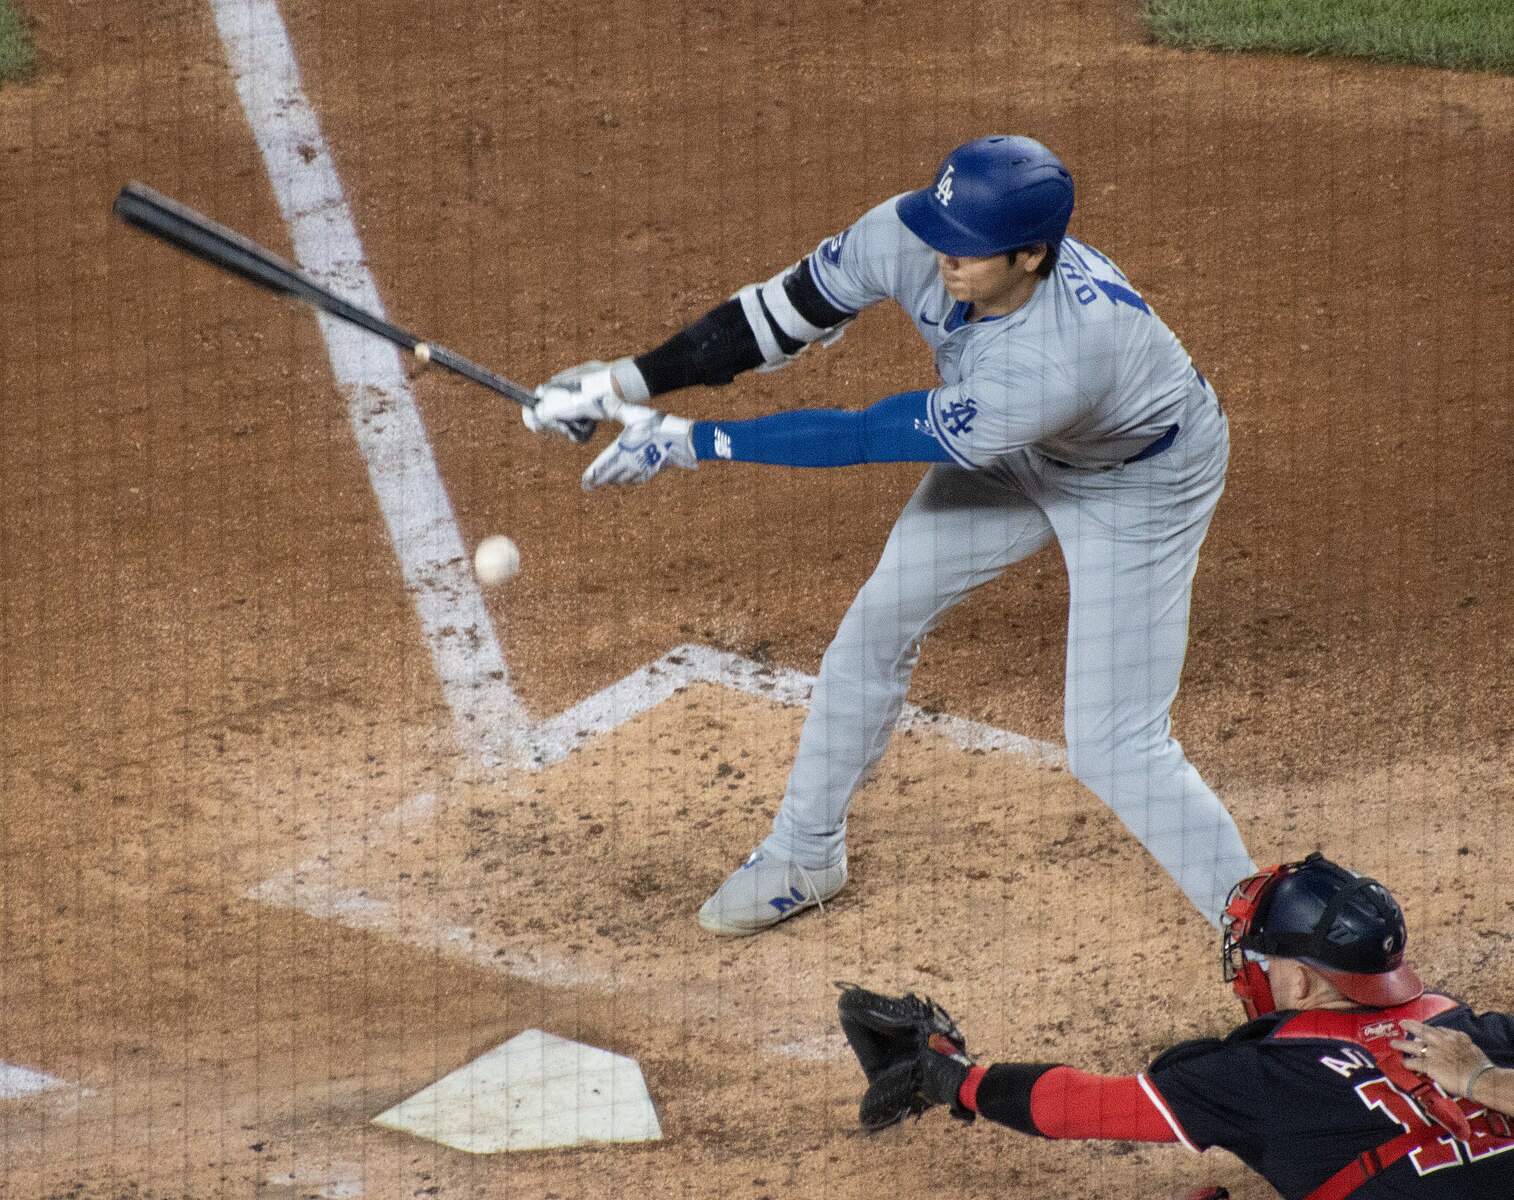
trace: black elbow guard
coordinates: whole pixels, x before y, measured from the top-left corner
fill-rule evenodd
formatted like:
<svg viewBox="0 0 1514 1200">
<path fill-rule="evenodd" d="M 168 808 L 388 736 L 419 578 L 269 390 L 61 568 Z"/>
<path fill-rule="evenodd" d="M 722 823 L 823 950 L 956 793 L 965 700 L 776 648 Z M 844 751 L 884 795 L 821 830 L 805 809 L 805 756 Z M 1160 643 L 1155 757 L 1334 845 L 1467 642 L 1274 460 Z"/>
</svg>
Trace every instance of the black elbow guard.
<svg viewBox="0 0 1514 1200">
<path fill-rule="evenodd" d="M 730 382 L 741 372 L 762 365 L 763 356 L 740 303 L 733 298 L 723 303 L 658 347 L 634 359 L 647 383 L 649 392 L 654 396 L 694 385 L 721 386 Z"/>
<path fill-rule="evenodd" d="M 771 370 L 789 363 L 812 342 L 832 343 L 855 314 L 835 307 L 820 291 L 813 276 L 808 258 L 763 284 L 750 285 L 657 348 L 634 360 L 652 396 L 694 385 L 721 386 L 732 381 L 740 372 L 759 368 Z"/>
</svg>

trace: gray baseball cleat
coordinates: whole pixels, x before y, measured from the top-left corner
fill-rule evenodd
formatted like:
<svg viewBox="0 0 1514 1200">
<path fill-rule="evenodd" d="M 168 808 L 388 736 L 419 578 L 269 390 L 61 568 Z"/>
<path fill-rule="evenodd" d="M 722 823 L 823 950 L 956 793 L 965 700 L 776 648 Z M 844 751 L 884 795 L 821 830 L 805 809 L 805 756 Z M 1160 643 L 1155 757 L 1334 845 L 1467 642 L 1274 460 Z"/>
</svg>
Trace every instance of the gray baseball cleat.
<svg viewBox="0 0 1514 1200">
<path fill-rule="evenodd" d="M 810 869 L 757 850 L 722 885 L 704 904 L 698 914 L 699 924 L 706 930 L 720 935 L 743 936 L 760 932 L 810 907 L 821 907 L 844 887 L 847 880 L 846 860 L 828 868 Z"/>
</svg>

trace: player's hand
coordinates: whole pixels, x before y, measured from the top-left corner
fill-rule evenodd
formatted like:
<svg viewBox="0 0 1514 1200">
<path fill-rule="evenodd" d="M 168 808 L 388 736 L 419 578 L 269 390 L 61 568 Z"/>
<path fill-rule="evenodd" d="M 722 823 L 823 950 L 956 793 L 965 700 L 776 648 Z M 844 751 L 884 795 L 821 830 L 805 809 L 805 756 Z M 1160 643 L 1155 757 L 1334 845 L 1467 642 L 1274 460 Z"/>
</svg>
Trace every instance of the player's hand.
<svg viewBox="0 0 1514 1200">
<path fill-rule="evenodd" d="M 670 464 L 690 470 L 698 468 L 692 437 L 693 422 L 684 418 L 663 414 L 655 410 L 622 402 L 615 417 L 626 422 L 626 428 L 590 465 L 580 481 L 585 491 L 607 485 L 645 483 Z"/>
<path fill-rule="evenodd" d="M 1412 1037 L 1393 1040 L 1389 1045 L 1403 1053 L 1404 1064 L 1428 1078 L 1452 1095 L 1465 1096 L 1467 1081 L 1474 1071 L 1490 1063 L 1490 1059 L 1465 1032 L 1426 1025 L 1420 1022 L 1406 1019 L 1400 1024 Z"/>
<path fill-rule="evenodd" d="M 931 1103 L 950 1106 L 951 1116 L 972 1123 L 976 1114 L 960 1102 L 960 1091 L 970 1072 L 972 1061 L 963 1047 L 942 1033 L 933 1033 L 919 1050 L 920 1094 Z"/>
<path fill-rule="evenodd" d="M 528 429 L 580 440 L 587 440 L 583 424 L 578 425 L 578 437 L 569 424 L 575 422 L 594 422 L 615 416 L 623 402 L 614 384 L 611 364 L 592 360 L 562 371 L 536 390 L 537 404 L 522 409 L 522 419 Z M 592 423 L 586 432 L 592 433 Z"/>
</svg>

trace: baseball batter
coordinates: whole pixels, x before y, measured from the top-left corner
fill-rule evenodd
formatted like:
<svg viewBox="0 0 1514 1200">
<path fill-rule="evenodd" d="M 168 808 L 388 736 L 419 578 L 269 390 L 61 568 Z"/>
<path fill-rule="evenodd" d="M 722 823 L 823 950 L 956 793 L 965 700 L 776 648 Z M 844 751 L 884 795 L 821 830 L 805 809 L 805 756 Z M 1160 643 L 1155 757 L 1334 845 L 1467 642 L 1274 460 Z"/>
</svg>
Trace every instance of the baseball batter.
<svg viewBox="0 0 1514 1200">
<path fill-rule="evenodd" d="M 1200 1039 L 1170 1048 L 1138 1075 L 1103 1076 L 1045 1062 L 972 1065 L 961 1036 L 913 1041 L 914 1089 L 897 1086 L 906 1063 L 878 1072 L 868 1096 L 892 1106 L 877 1120 L 880 1126 L 937 1103 L 968 1121 L 978 1114 L 1025 1133 L 1043 1137 L 1180 1143 L 1192 1151 L 1218 1146 L 1237 1155 L 1289 1200 L 1488 1199 L 1514 1195 L 1514 1121 L 1514 1018 L 1503 1012 L 1475 1013 L 1457 1000 L 1428 991 L 1405 953 L 1406 927 L 1400 907 L 1387 889 L 1316 854 L 1300 862 L 1272 866 L 1236 886 L 1222 939 L 1226 972 L 1250 1019 L 1223 1039 Z M 843 1009 L 843 1025 L 887 1021 L 897 1000 L 855 992 Z M 848 1033 L 864 1051 L 883 1044 Z"/>
<path fill-rule="evenodd" d="M 854 601 L 824 657 L 788 784 L 770 835 L 701 908 L 700 924 L 720 934 L 751 934 L 835 896 L 847 880 L 845 837 L 850 797 L 886 750 L 923 638 L 969 592 L 1057 538 L 1070 579 L 1064 728 L 1072 772 L 1119 816 L 1205 916 L 1218 922 L 1230 882 L 1254 869 L 1232 819 L 1171 736 L 1169 718 L 1185 654 L 1191 589 L 1198 553 L 1225 482 L 1229 433 L 1216 395 L 1173 334 L 1108 257 L 1065 233 L 1075 203 L 1072 177 L 1050 150 L 1026 137 L 992 136 L 961 145 L 945 159 L 930 186 L 886 200 L 787 270 L 741 291 L 659 347 L 634 358 L 572 367 L 541 388 L 526 425 L 561 433 L 570 419 L 615 417 L 626 429 L 584 472 L 584 487 L 645 482 L 670 464 L 690 468 L 714 459 L 811 467 L 906 461 L 932 464 L 896 523 L 875 570 Z M 646 407 L 646 400 L 690 385 L 724 386 L 742 371 L 778 369 L 813 343 L 831 344 L 861 311 L 887 299 L 902 306 L 934 353 L 940 385 L 888 396 L 864 411 L 800 410 L 742 422 L 693 422 Z"/>
</svg>

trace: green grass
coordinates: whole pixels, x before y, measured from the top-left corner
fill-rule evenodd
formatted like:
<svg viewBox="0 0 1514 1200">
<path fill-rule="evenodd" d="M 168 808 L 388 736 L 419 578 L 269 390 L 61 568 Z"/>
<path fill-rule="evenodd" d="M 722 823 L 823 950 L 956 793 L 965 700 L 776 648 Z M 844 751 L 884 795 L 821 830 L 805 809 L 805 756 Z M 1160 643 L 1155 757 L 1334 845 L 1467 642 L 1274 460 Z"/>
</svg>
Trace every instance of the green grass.
<svg viewBox="0 0 1514 1200">
<path fill-rule="evenodd" d="M 25 77 L 32 67 L 33 55 L 27 32 L 10 0 L 0 0 L 0 80 L 16 80 Z"/>
<path fill-rule="evenodd" d="M 1145 0 L 1154 35 L 1165 45 L 1232 50 L 1263 50 L 1310 55 L 1335 55 L 1446 68 L 1514 73 L 1514 0 Z"/>
</svg>

